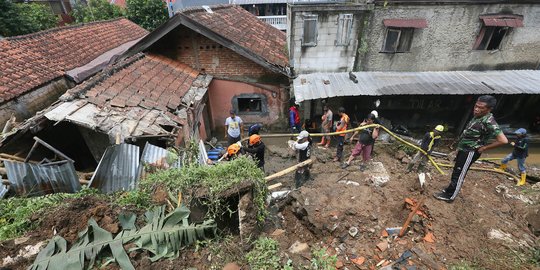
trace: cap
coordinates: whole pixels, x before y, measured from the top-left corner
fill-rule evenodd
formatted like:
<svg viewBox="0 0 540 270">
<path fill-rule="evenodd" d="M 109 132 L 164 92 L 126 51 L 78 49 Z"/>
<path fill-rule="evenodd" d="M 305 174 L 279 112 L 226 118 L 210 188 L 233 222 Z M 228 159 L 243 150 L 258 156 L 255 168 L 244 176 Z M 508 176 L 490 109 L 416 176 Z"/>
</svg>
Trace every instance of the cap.
<svg viewBox="0 0 540 270">
<path fill-rule="evenodd" d="M 235 143 L 236 144 L 232 144 L 227 148 L 227 152 L 229 155 L 233 155 L 237 153 L 238 153 L 239 149 L 240 151 L 240 147 L 239 145 Z"/>
<path fill-rule="evenodd" d="M 305 130 L 301 131 L 297 138 L 298 139 L 303 139 L 309 137 L 309 132 Z"/>
<path fill-rule="evenodd" d="M 374 110 L 370 113 L 372 114 L 376 117 L 374 118 L 378 118 L 378 112 L 375 110 Z"/>
<path fill-rule="evenodd" d="M 526 129 L 522 128 L 517 129 L 514 133 L 514 134 L 519 135 L 523 135 L 527 134 L 527 133 Z"/>
<path fill-rule="evenodd" d="M 249 137 L 249 144 L 252 145 L 256 144 L 261 141 L 261 139 L 260 135 L 254 134 Z"/>
<path fill-rule="evenodd" d="M 443 132 L 444 130 L 444 126 L 442 125 L 438 125 L 435 127 L 435 131 L 436 130 L 440 132 Z"/>
<path fill-rule="evenodd" d="M 230 112 L 230 114 L 235 114 L 236 113 L 234 109 L 232 109 L 228 112 Z"/>
</svg>

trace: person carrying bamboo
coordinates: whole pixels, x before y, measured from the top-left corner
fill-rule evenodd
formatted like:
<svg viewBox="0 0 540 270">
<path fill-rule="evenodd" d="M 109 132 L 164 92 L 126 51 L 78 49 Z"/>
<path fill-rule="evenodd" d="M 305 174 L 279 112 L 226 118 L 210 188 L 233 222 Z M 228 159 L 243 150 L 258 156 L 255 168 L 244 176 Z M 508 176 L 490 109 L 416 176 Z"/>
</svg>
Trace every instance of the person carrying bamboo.
<svg viewBox="0 0 540 270">
<path fill-rule="evenodd" d="M 423 138 L 421 142 L 420 148 L 425 151 L 429 156 L 433 150 L 433 148 L 437 145 L 440 140 L 441 136 L 440 134 L 444 131 L 444 127 L 442 125 L 438 125 L 431 131 L 426 133 Z M 416 171 L 424 172 L 423 171 L 425 164 L 428 159 L 426 155 L 419 151 L 417 151 L 412 160 L 409 164 L 407 168 L 408 172 L 412 171 L 416 164 L 417 166 Z"/>
<path fill-rule="evenodd" d="M 512 153 L 508 154 L 505 158 L 502 159 L 499 169 L 505 171 L 507 167 L 507 163 L 515 158 L 517 160 L 518 168 L 521 174 L 520 180 L 518 181 L 517 186 L 525 185 L 526 181 L 526 173 L 525 160 L 528 155 L 529 141 L 527 137 L 527 130 L 523 128 L 518 128 L 514 133 L 517 137 L 517 141 L 509 143 L 514 147 Z"/>
</svg>

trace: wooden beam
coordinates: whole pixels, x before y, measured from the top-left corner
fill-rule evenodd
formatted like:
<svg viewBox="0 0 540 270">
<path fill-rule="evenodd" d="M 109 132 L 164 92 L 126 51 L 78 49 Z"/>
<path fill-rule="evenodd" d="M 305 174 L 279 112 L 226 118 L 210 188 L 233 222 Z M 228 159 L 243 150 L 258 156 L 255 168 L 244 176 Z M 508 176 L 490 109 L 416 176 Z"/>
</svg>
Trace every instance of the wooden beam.
<svg viewBox="0 0 540 270">
<path fill-rule="evenodd" d="M 313 159 L 309 159 L 305 161 L 295 165 L 283 170 L 269 176 L 265 177 L 265 180 L 268 182 L 285 175 L 294 171 L 301 167 L 303 167 L 313 163 Z"/>
</svg>

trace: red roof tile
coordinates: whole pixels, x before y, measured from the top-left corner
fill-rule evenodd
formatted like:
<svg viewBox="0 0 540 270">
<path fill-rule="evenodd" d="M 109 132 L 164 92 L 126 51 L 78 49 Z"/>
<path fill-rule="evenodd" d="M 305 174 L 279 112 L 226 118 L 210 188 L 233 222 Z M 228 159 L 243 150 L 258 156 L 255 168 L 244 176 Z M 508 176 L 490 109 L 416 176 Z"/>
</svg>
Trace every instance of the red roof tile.
<svg viewBox="0 0 540 270">
<path fill-rule="evenodd" d="M 102 54 L 127 42 L 140 38 L 149 32 L 126 19 L 116 19 L 108 21 L 97 22 L 80 25 L 57 28 L 27 35 L 7 38 L 0 41 L 0 102 L 12 99 L 56 78 L 63 76 L 65 71 L 85 65 Z"/>
<path fill-rule="evenodd" d="M 209 13 L 203 8 L 199 7 L 186 9 L 180 13 L 196 22 L 209 30 L 241 46 L 255 54 L 260 56 L 270 63 L 284 67 L 288 66 L 288 58 L 286 50 L 286 34 L 274 27 L 260 20 L 255 16 L 242 8 L 238 6 L 230 5 L 219 5 L 210 7 L 213 13 Z"/>
<path fill-rule="evenodd" d="M 134 107 L 139 106 L 150 109 L 153 108 L 167 111 L 167 107 L 171 109 L 177 109 L 181 104 L 181 99 L 187 92 L 199 74 L 199 73 L 188 66 L 177 62 L 173 62 L 167 57 L 156 55 L 146 55 L 93 87 L 85 94 L 90 102 L 101 107 L 107 106 L 118 107 Z"/>
</svg>

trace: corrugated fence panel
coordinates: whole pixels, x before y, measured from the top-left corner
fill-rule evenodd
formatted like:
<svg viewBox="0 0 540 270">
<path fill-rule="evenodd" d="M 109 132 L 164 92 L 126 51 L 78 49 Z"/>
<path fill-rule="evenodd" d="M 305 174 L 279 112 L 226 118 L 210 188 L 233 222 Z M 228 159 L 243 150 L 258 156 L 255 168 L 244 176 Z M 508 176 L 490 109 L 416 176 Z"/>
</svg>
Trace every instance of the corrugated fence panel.
<svg viewBox="0 0 540 270">
<path fill-rule="evenodd" d="M 133 190 L 137 186 L 139 162 L 139 147 L 131 144 L 121 144 L 108 147 L 99 163 L 97 168 L 88 186 L 99 189 L 104 193 L 111 193 L 116 191 L 125 190 L 123 191 Z"/>
<path fill-rule="evenodd" d="M 78 191 L 82 188 L 72 162 L 68 162 L 58 165 L 42 165 L 18 162 L 14 161 L 4 161 L 7 173 L 8 179 L 10 183 L 10 189 L 13 189 L 18 196 L 32 196 L 43 195 L 53 193 L 73 193 Z"/>
</svg>

